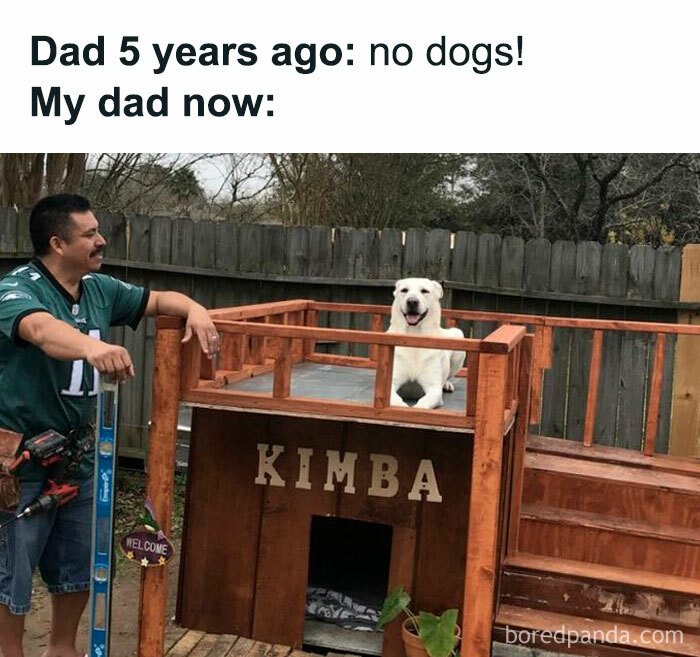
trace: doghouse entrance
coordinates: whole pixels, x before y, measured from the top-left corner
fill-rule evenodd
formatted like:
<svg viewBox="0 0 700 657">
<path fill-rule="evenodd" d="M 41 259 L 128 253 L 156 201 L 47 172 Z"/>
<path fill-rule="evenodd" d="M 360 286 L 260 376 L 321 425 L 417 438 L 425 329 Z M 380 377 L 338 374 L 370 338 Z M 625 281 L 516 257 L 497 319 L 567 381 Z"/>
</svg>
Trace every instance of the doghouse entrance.
<svg viewBox="0 0 700 657">
<path fill-rule="evenodd" d="M 336 651 L 381 655 L 383 634 L 374 632 L 374 626 L 387 592 L 392 540 L 392 526 L 340 518 L 313 516 L 311 527 L 306 615 L 303 640 L 305 645 Z"/>
</svg>

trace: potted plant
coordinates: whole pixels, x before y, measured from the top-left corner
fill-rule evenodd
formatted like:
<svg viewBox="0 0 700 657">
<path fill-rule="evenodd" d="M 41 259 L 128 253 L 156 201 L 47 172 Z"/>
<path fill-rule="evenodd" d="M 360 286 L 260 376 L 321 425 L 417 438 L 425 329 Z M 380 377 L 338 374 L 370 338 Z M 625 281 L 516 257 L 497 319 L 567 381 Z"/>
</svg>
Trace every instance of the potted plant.
<svg viewBox="0 0 700 657">
<path fill-rule="evenodd" d="M 407 657 L 447 657 L 451 655 L 456 656 L 456 647 L 460 638 L 460 629 L 456 622 L 458 609 L 448 609 L 439 617 L 433 614 L 422 611 L 417 615 L 412 612 L 409 607 L 411 599 L 408 593 L 401 587 L 395 587 L 385 600 L 375 629 L 379 630 L 404 612 L 407 616 L 402 625 L 402 636 Z"/>
</svg>

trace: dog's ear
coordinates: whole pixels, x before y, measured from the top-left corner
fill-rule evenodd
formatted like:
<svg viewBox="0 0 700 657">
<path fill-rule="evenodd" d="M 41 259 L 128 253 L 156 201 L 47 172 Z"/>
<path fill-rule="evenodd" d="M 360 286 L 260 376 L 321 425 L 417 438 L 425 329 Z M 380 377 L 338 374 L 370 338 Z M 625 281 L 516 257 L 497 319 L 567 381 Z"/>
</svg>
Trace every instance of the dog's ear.
<svg viewBox="0 0 700 657">
<path fill-rule="evenodd" d="M 404 284 L 404 279 L 399 279 L 401 280 L 396 281 L 395 286 L 393 293 L 393 296 L 396 297 L 397 293 L 399 290 Z"/>
<path fill-rule="evenodd" d="M 438 299 L 442 299 L 443 297 L 443 288 L 441 284 L 439 282 L 435 281 L 431 281 L 432 284 L 435 292 L 437 295 Z"/>
</svg>

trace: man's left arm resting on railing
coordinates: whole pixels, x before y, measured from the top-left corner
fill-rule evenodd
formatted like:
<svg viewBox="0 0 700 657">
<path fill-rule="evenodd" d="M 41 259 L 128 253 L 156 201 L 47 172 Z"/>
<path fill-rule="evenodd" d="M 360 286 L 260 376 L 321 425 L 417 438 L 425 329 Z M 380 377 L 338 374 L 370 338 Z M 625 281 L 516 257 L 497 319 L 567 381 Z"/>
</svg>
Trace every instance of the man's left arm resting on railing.
<svg viewBox="0 0 700 657">
<path fill-rule="evenodd" d="M 194 301 L 185 295 L 174 291 L 151 291 L 145 312 L 147 316 L 164 315 L 174 315 L 186 318 L 185 334 L 182 343 L 187 342 L 196 334 L 204 353 L 211 358 L 219 349 L 219 340 L 218 333 L 206 309 L 200 304 Z"/>
</svg>

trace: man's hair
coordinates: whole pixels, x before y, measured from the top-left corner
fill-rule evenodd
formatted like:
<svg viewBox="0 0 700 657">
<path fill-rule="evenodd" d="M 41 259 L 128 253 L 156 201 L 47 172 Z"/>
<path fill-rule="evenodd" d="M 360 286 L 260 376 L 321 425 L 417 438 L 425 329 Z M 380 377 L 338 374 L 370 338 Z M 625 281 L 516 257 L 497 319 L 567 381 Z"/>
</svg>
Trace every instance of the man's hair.
<svg viewBox="0 0 700 657">
<path fill-rule="evenodd" d="M 41 256 L 47 254 L 50 250 L 50 240 L 52 236 L 57 236 L 66 241 L 70 241 L 72 221 L 69 213 L 85 213 L 91 209 L 89 201 L 82 196 L 71 194 L 58 194 L 46 197 L 38 201 L 31 211 L 29 222 L 30 235 L 35 255 Z"/>
</svg>

